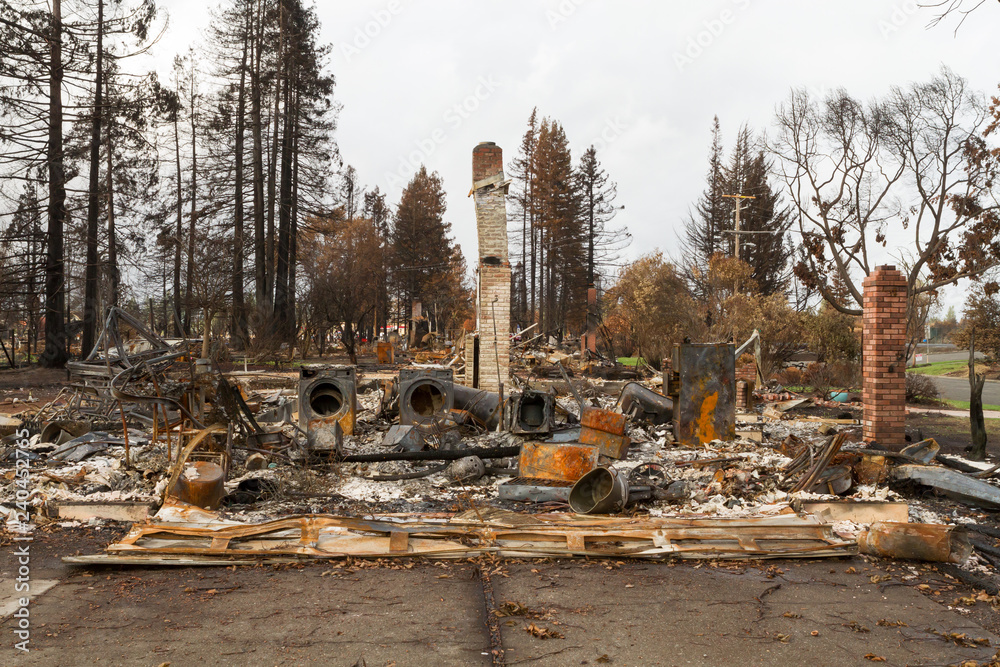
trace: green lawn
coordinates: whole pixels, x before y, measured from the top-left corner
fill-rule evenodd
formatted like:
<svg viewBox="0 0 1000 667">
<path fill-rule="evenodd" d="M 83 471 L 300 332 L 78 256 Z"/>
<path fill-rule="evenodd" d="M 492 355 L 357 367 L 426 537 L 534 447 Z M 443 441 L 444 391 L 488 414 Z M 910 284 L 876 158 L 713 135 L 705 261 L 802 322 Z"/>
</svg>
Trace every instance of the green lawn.
<svg viewBox="0 0 1000 667">
<path fill-rule="evenodd" d="M 943 362 L 937 362 L 918 366 L 906 369 L 908 372 L 925 375 L 936 376 L 942 376 L 949 373 L 965 369 L 969 366 L 967 361 L 947 361 Z M 985 370 L 985 364 L 978 365 Z"/>
<path fill-rule="evenodd" d="M 645 359 L 641 357 L 618 357 L 617 362 L 626 366 L 637 367 L 640 363 L 645 364 L 647 363 Z"/>
<path fill-rule="evenodd" d="M 970 401 L 965 401 L 951 400 L 945 399 L 944 402 L 957 409 L 964 410 L 970 410 Z M 983 407 L 984 410 L 991 410 L 1000 411 L 1000 405 L 984 404 Z"/>
</svg>

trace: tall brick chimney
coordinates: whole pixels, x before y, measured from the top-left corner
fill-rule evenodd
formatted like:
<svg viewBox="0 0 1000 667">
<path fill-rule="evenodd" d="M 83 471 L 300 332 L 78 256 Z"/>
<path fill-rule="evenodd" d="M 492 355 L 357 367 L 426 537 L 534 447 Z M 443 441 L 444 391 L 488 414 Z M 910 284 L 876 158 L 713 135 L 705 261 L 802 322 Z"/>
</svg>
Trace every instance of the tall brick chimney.
<svg viewBox="0 0 1000 667">
<path fill-rule="evenodd" d="M 863 398 L 864 414 L 863 439 L 867 442 L 874 441 L 888 449 L 899 450 L 905 445 L 905 370 L 907 280 L 893 265 L 878 266 L 865 278 L 863 286 Z"/>
<path fill-rule="evenodd" d="M 504 180 L 502 149 L 492 142 L 483 142 L 473 149 L 473 188 L 477 223 L 479 255 L 477 302 L 477 318 L 480 343 L 478 361 L 479 388 L 490 391 L 498 391 L 501 383 L 506 383 L 509 373 L 510 297 L 511 270 L 509 262 L 505 197 L 509 183 Z M 471 379 L 475 359 L 466 359 L 466 377 Z"/>
</svg>

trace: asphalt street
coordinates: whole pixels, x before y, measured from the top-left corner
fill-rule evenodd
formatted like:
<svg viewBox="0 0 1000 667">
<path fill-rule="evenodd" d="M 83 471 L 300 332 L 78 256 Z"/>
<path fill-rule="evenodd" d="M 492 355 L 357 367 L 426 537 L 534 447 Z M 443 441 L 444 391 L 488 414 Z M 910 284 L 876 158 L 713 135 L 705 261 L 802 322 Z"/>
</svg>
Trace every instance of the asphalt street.
<svg viewBox="0 0 1000 667">
<path fill-rule="evenodd" d="M 934 376 L 932 377 L 941 394 L 941 398 L 952 400 L 969 401 L 971 392 L 968 379 Z M 983 404 L 1000 405 L 1000 382 L 987 380 L 983 392 Z M 929 362 L 933 363 L 949 361 L 963 361 L 968 359 L 968 353 L 959 351 L 935 354 L 929 355 Z"/>
</svg>

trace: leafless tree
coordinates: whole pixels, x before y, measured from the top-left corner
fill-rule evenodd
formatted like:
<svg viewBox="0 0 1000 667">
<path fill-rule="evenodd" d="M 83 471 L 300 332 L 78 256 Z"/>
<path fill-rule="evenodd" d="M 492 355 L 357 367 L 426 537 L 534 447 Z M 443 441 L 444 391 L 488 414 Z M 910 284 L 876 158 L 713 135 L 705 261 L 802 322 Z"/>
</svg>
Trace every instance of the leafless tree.
<svg viewBox="0 0 1000 667">
<path fill-rule="evenodd" d="M 823 297 L 842 313 L 861 314 L 862 291 L 856 277 L 870 274 L 877 250 L 910 235 L 911 241 L 902 245 L 910 262 L 907 277 L 910 300 L 967 277 L 977 277 L 1000 259 L 1000 246 L 995 242 L 998 206 L 994 181 L 995 164 L 982 158 L 987 152 L 981 134 L 989 119 L 984 97 L 969 90 L 966 81 L 946 68 L 928 82 L 893 88 L 885 98 L 864 104 L 841 89 L 819 102 L 803 90 L 794 91 L 777 112 L 778 134 L 770 146 L 778 158 L 776 168 L 785 180 L 796 213 L 805 251 L 795 270 L 800 279 L 819 290 Z M 832 290 L 834 276 L 843 281 L 844 290 Z"/>
</svg>

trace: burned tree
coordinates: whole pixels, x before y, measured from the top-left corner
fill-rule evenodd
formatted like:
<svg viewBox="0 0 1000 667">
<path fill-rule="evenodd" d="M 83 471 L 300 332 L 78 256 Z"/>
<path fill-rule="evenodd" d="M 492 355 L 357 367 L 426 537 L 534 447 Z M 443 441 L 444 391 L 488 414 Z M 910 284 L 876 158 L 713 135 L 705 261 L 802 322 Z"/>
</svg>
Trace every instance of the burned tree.
<svg viewBox="0 0 1000 667">
<path fill-rule="evenodd" d="M 861 314 L 862 294 L 856 277 L 872 273 L 875 252 L 906 233 L 913 235 L 912 256 L 907 277 L 910 304 L 916 295 L 931 292 L 966 277 L 977 277 L 1000 259 L 998 208 L 993 185 L 994 165 L 982 157 L 987 150 L 980 135 L 987 123 L 984 97 L 969 90 L 966 81 L 945 68 L 929 82 L 893 89 L 887 97 L 866 105 L 841 90 L 818 102 L 803 90 L 795 91 L 777 112 L 778 134 L 772 147 L 798 217 L 805 254 L 794 270 L 799 279 L 816 288 L 840 312 Z M 847 287 L 842 299 L 832 289 L 834 275 Z"/>
</svg>

